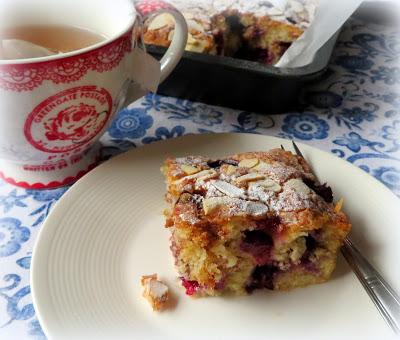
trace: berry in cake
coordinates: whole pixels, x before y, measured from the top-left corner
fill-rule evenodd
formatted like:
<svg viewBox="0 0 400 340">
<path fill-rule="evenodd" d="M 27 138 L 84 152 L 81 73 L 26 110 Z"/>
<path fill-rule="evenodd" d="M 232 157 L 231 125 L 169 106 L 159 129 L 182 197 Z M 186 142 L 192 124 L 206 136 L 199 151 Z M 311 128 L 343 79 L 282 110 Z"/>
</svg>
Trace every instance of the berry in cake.
<svg viewBox="0 0 400 340">
<path fill-rule="evenodd" d="M 162 170 L 166 178 L 167 188 L 166 200 L 169 205 L 166 215 L 166 226 L 171 232 L 171 248 L 177 270 L 187 294 L 192 296 L 219 295 L 223 293 L 244 294 L 260 289 L 287 290 L 327 281 L 335 268 L 338 251 L 351 227 L 347 217 L 333 203 L 332 191 L 328 186 L 318 183 L 305 160 L 287 151 L 275 149 L 265 152 L 248 152 L 217 160 L 201 157 L 191 156 L 166 160 Z"/>
<path fill-rule="evenodd" d="M 151 274 L 153 275 L 142 276 L 141 280 L 141 284 L 143 287 L 143 297 L 145 297 L 153 308 L 153 310 L 158 311 L 163 310 L 169 298 L 169 291 L 168 286 L 161 281 L 157 279 L 157 274 Z"/>
</svg>

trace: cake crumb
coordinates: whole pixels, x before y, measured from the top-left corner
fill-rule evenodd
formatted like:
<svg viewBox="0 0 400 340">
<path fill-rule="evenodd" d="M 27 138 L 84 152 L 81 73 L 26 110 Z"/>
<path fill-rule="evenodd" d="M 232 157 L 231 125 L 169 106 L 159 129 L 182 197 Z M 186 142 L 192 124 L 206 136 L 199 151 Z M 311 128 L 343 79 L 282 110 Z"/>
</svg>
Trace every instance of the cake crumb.
<svg viewBox="0 0 400 340">
<path fill-rule="evenodd" d="M 164 309 L 167 302 L 169 298 L 169 287 L 157 278 L 157 274 L 153 274 L 149 275 L 142 276 L 141 281 L 143 288 L 143 297 L 147 299 L 154 311 L 160 311 Z"/>
</svg>

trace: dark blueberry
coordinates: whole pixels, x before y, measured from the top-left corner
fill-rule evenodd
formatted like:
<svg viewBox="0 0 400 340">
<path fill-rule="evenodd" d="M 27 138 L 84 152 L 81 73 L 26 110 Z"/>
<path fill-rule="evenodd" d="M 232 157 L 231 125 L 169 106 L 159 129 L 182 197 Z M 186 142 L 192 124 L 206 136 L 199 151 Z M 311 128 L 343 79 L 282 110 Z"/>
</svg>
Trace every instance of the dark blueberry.
<svg viewBox="0 0 400 340">
<path fill-rule="evenodd" d="M 279 226 L 281 222 L 280 217 L 278 216 L 272 216 L 256 222 L 258 231 L 259 230 L 263 230 L 267 232 L 275 232 L 279 230 Z"/>
<path fill-rule="evenodd" d="M 249 230 L 244 232 L 244 236 L 243 241 L 240 246 L 240 249 L 244 252 L 251 254 L 257 263 L 257 264 L 262 265 L 268 264 L 272 261 L 271 254 L 273 245 L 273 241 L 270 235 L 262 231 L 258 230 L 249 231 Z"/>
<path fill-rule="evenodd" d="M 237 166 L 239 162 L 234 160 L 228 159 L 224 160 L 211 160 L 207 162 L 207 165 L 211 168 L 218 168 L 223 164 L 228 164 L 232 165 Z"/>
<path fill-rule="evenodd" d="M 313 236 L 309 235 L 305 237 L 306 243 L 306 250 L 302 256 L 301 261 L 302 264 L 305 265 L 312 264 L 310 260 L 310 257 L 317 247 L 318 243 L 316 239 Z"/>
<path fill-rule="evenodd" d="M 323 198 L 326 202 L 331 203 L 333 202 L 333 193 L 331 187 L 329 186 L 325 183 L 321 185 L 309 179 L 303 179 L 303 182 L 312 190 L 317 194 Z"/>
<path fill-rule="evenodd" d="M 317 241 L 311 236 L 309 235 L 305 237 L 306 241 L 306 245 L 307 251 L 311 252 L 315 250 L 317 246 Z"/>
<path fill-rule="evenodd" d="M 224 47 L 224 36 L 222 32 L 218 30 L 218 31 L 213 32 L 214 40 L 216 44 L 217 48 L 217 54 L 220 55 L 222 54 Z"/>
<path fill-rule="evenodd" d="M 211 160 L 207 162 L 207 165 L 211 168 L 219 168 L 221 166 L 222 162 L 221 160 L 215 160 L 211 161 Z"/>
<path fill-rule="evenodd" d="M 270 235 L 260 230 L 246 230 L 244 233 L 244 237 L 243 242 L 255 245 L 273 245 L 273 241 Z"/>
<path fill-rule="evenodd" d="M 246 290 L 250 293 L 256 289 L 261 289 L 265 288 L 273 290 L 273 280 L 274 276 L 278 269 L 274 266 L 268 265 L 262 266 L 257 266 L 254 270 L 246 286 Z"/>
</svg>

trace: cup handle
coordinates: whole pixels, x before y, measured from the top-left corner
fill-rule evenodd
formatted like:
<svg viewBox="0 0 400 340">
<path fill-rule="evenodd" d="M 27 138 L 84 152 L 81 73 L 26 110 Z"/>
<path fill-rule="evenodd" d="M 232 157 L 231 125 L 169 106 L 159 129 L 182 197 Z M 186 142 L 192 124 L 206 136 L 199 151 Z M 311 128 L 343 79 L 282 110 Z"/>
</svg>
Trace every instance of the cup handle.
<svg viewBox="0 0 400 340">
<path fill-rule="evenodd" d="M 147 19 L 161 13 L 168 13 L 172 15 L 175 21 L 175 26 L 173 38 L 169 47 L 160 61 L 161 67 L 161 72 L 160 83 L 164 81 L 176 66 L 181 58 L 185 49 L 188 35 L 188 30 L 186 21 L 181 13 L 174 7 L 166 2 L 159 0 L 137 0 L 135 4 L 136 11 L 141 15 L 143 22 Z"/>
</svg>

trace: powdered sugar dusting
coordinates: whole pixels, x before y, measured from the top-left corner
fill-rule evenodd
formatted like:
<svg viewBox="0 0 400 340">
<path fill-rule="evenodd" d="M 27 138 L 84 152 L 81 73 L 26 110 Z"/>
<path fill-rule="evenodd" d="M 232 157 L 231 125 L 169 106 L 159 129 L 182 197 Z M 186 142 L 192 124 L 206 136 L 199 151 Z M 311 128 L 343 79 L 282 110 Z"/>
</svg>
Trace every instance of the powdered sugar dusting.
<svg viewBox="0 0 400 340">
<path fill-rule="evenodd" d="M 225 169 L 217 166 L 212 168 L 206 164 L 208 160 L 202 157 L 190 157 L 180 158 L 176 161 L 179 165 L 188 164 L 192 165 L 201 162 L 203 170 L 195 174 L 186 176 L 174 182 L 174 190 L 183 193 L 188 193 L 192 195 L 192 200 L 205 215 L 216 214 L 222 217 L 239 216 L 261 216 L 270 211 L 280 212 L 297 211 L 309 208 L 320 211 L 329 209 L 322 198 L 304 184 L 303 179 L 313 175 L 305 172 L 299 167 L 290 166 L 276 160 L 276 149 L 273 162 L 264 154 L 255 168 L 239 168 L 234 174 L 228 175 L 224 173 Z M 187 216 L 180 216 L 181 219 L 193 224 L 199 222 L 198 216 L 193 216 L 192 211 L 186 211 Z M 238 182 L 239 178 L 244 180 Z"/>
<path fill-rule="evenodd" d="M 245 190 L 244 190 L 233 185 L 225 181 L 221 181 L 219 180 L 217 181 L 212 181 L 211 184 L 213 186 L 218 190 L 224 194 L 230 197 L 246 198 Z"/>
<path fill-rule="evenodd" d="M 205 21 L 210 17 L 228 10 L 235 10 L 243 14 L 248 13 L 258 16 L 267 16 L 279 21 L 290 23 L 294 23 L 301 27 L 305 28 L 309 26 L 314 17 L 319 0 L 259 0 L 170 0 L 169 2 L 182 11 L 186 15 L 191 12 L 195 17 Z"/>
</svg>

